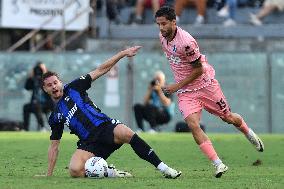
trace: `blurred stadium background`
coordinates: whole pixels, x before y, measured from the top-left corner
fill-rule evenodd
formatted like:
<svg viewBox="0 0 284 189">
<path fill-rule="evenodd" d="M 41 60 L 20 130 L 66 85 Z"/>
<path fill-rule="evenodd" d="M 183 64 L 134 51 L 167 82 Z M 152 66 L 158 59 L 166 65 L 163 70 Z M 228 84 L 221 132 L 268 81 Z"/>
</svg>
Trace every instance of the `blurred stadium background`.
<svg viewBox="0 0 284 189">
<path fill-rule="evenodd" d="M 136 126 L 134 122 L 132 107 L 134 103 L 142 101 L 148 84 L 151 80 L 154 72 L 160 70 L 165 71 L 169 83 L 174 81 L 169 67 L 160 47 L 158 36 L 158 29 L 153 20 L 151 9 L 145 9 L 144 24 L 131 24 L 135 4 L 135 0 L 129 1 L 119 8 L 119 20 L 110 20 L 107 14 L 107 0 L 66 0 L 42 1 L 34 0 L 24 1 L 0 0 L 0 50 L 0 107 L 0 118 L 18 121 L 22 121 L 22 106 L 30 100 L 30 93 L 24 89 L 24 83 L 29 72 L 39 60 L 45 63 L 48 69 L 59 72 L 65 83 L 90 71 L 116 52 L 127 46 L 134 45 L 142 45 L 143 49 L 134 59 L 123 59 L 113 72 L 95 82 L 89 92 L 94 101 L 105 113 L 126 123 L 135 130 Z M 242 114 L 250 127 L 258 133 L 284 133 L 283 121 L 284 91 L 283 85 L 284 81 L 284 14 L 276 12 L 265 18 L 263 26 L 254 26 L 249 23 L 249 13 L 258 11 L 263 1 L 249 0 L 239 1 L 236 18 L 237 26 L 225 27 L 221 24 L 224 20 L 216 16 L 216 1 L 207 1 L 206 24 L 198 26 L 192 25 L 196 15 L 195 7 L 187 7 L 182 14 L 180 21 L 180 25 L 195 37 L 199 43 L 201 51 L 206 55 L 210 63 L 215 67 L 217 77 L 233 110 Z M 204 112 L 202 119 L 208 132 L 235 132 L 232 128 L 223 123 L 218 119 Z M 174 119 L 166 125 L 162 126 L 162 131 L 173 131 L 176 123 L 183 120 L 176 106 Z M 36 128 L 36 123 L 33 117 L 32 131 Z M 174 0 L 170 0 L 166 3 L 173 4 Z"/>
</svg>

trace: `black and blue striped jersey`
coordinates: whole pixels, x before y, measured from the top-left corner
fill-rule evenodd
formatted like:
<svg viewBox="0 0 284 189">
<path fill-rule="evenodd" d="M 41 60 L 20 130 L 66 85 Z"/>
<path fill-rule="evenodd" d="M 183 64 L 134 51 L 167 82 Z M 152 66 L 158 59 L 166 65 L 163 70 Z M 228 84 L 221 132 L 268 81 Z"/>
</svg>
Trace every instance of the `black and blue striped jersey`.
<svg viewBox="0 0 284 189">
<path fill-rule="evenodd" d="M 112 119 L 107 116 L 106 114 L 102 113 L 100 109 L 90 100 L 86 91 L 91 87 L 91 83 L 92 81 L 91 77 L 88 73 L 87 75 L 81 77 L 64 86 L 63 95 L 56 105 L 54 110 L 51 114 L 49 118 L 49 124 L 51 128 L 51 133 L 50 140 L 57 140 L 61 139 L 64 127 L 66 126 L 70 128 L 71 134 L 74 134 L 78 136 L 80 140 L 88 140 L 93 137 L 95 132 L 96 128 L 111 122 Z"/>
</svg>

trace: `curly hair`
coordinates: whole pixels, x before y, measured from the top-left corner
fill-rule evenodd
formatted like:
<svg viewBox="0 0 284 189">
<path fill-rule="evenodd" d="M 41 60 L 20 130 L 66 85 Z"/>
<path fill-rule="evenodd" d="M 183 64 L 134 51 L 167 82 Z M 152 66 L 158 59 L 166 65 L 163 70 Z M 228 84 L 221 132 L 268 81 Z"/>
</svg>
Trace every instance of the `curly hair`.
<svg viewBox="0 0 284 189">
<path fill-rule="evenodd" d="M 160 17 L 165 17 L 166 19 L 171 21 L 176 19 L 176 15 L 174 9 L 172 7 L 166 6 L 161 7 L 157 12 L 156 11 L 155 18 Z"/>
<path fill-rule="evenodd" d="M 44 80 L 52 76 L 56 76 L 59 80 L 59 76 L 56 72 L 48 71 L 47 72 L 43 74 L 41 79 L 42 83 L 43 86 L 44 84 Z"/>
</svg>

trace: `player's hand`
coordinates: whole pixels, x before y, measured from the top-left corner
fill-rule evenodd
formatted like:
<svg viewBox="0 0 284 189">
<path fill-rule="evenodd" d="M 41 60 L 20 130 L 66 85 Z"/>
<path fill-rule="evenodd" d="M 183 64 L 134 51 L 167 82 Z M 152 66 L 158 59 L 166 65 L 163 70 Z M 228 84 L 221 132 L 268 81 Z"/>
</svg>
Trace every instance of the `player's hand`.
<svg viewBox="0 0 284 189">
<path fill-rule="evenodd" d="M 176 84 L 169 84 L 171 85 L 167 85 L 164 87 L 162 89 L 165 95 L 167 94 L 171 94 L 174 93 L 179 90 L 179 86 Z"/>
<path fill-rule="evenodd" d="M 48 175 L 46 174 L 38 174 L 34 175 L 35 178 L 48 177 Z"/>
<path fill-rule="evenodd" d="M 127 57 L 131 57 L 136 55 L 139 49 L 143 47 L 141 46 L 135 46 L 128 48 L 124 50 L 124 52 Z"/>
<path fill-rule="evenodd" d="M 42 173 L 34 175 L 34 177 L 48 177 L 52 176 L 52 173 Z"/>
</svg>

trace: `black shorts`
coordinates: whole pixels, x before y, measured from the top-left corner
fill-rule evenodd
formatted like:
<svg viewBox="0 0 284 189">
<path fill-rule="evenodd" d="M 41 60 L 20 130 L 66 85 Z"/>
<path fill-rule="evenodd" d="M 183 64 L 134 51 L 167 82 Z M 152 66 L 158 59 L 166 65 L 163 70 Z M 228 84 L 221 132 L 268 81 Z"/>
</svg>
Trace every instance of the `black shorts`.
<svg viewBox="0 0 284 189">
<path fill-rule="evenodd" d="M 79 149 L 87 151 L 92 153 L 96 156 L 101 157 L 104 159 L 107 159 L 115 150 L 119 149 L 122 145 L 123 144 L 115 144 L 114 141 L 114 136 L 113 132 L 114 128 L 119 124 L 115 123 L 117 124 L 108 123 L 108 124 L 101 126 L 98 127 L 96 131 L 97 132 L 99 132 L 98 136 L 93 140 L 86 140 L 88 141 L 83 140 L 79 140 L 77 143 L 77 149 Z"/>
</svg>

